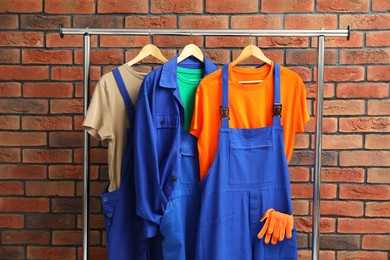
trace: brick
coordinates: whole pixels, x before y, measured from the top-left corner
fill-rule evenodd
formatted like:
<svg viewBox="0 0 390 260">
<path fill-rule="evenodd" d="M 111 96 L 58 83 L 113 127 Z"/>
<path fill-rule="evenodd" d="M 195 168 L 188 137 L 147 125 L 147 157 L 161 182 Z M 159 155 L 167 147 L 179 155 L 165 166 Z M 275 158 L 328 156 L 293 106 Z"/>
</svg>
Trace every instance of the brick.
<svg viewBox="0 0 390 260">
<path fill-rule="evenodd" d="M 368 149 L 386 149 L 390 150 L 390 135 L 386 135 L 382 134 L 383 135 L 366 135 L 365 144 L 365 148 Z"/>
<path fill-rule="evenodd" d="M 372 3 L 372 9 L 374 12 L 379 11 L 390 11 L 390 2 L 386 0 L 373 0 Z"/>
<path fill-rule="evenodd" d="M 323 104 L 323 114 L 326 115 L 359 115 L 364 114 L 365 110 L 365 102 L 362 100 L 331 100 L 327 101 L 326 99 Z"/>
<path fill-rule="evenodd" d="M 317 1 L 316 10 L 319 12 L 345 12 L 349 13 L 358 12 L 368 12 L 369 10 L 370 4 L 370 0 L 347 1 L 342 1 L 342 2 L 335 0 L 319 0 Z"/>
<path fill-rule="evenodd" d="M 390 109 L 390 100 L 386 99 L 388 100 L 369 100 L 368 103 L 368 115 L 385 115 L 383 116 L 389 115 Z"/>
<path fill-rule="evenodd" d="M 360 135 L 323 135 L 322 138 L 322 145 L 324 150 L 334 150 L 353 149 L 361 149 L 363 146 L 362 136 Z M 315 143 L 314 136 L 313 136 L 311 144 L 311 148 L 314 148 L 314 141 Z"/>
<path fill-rule="evenodd" d="M 54 132 L 49 134 L 49 146 L 52 147 L 82 147 L 83 145 L 83 133 L 79 132 L 80 133 L 74 132 Z"/>
<path fill-rule="evenodd" d="M 142 47 L 149 43 L 149 36 L 140 36 L 136 37 L 132 36 L 106 36 L 102 35 L 100 38 L 100 47 Z M 107 58 L 110 53 L 109 51 L 95 51 L 91 53 L 91 59 L 95 57 L 95 64 L 111 64 Z M 114 62 L 123 62 L 122 50 L 116 50 L 118 57 Z M 99 63 L 99 59 L 104 60 Z"/>
<path fill-rule="evenodd" d="M 99 181 L 100 182 L 90 182 L 90 195 L 93 196 L 100 197 L 101 194 L 103 190 L 107 187 L 107 184 L 108 183 Z M 82 196 L 83 192 L 83 183 L 78 181 L 76 189 L 77 190 L 76 193 L 77 196 Z"/>
<path fill-rule="evenodd" d="M 61 98 L 72 97 L 73 93 L 73 84 L 69 83 L 58 83 L 40 82 L 38 83 L 24 83 L 23 86 L 23 96 L 26 97 L 37 97 L 46 98 L 44 97 L 53 98 Z"/>
<path fill-rule="evenodd" d="M 53 212 L 76 213 L 81 213 L 82 209 L 82 202 L 81 198 L 59 198 L 57 199 L 52 199 L 52 210 Z"/>
<path fill-rule="evenodd" d="M 58 14 L 91 14 L 95 13 L 95 1 L 93 0 L 44 0 L 45 2 L 45 13 Z"/>
<path fill-rule="evenodd" d="M 6 182 L 0 182 L 0 195 L 23 195 L 24 193 L 24 188 L 23 183 L 19 182 L 12 181 L 8 181 Z"/>
<path fill-rule="evenodd" d="M 324 81 L 327 82 L 334 82 L 355 81 L 363 81 L 364 79 L 364 67 L 357 67 L 351 66 L 347 67 L 339 66 L 332 67 L 334 66 L 324 67 Z"/>
<path fill-rule="evenodd" d="M 308 168 L 302 167 L 293 167 L 289 168 L 290 177 L 290 181 L 293 182 L 304 182 L 309 181 L 309 172 Z"/>
<path fill-rule="evenodd" d="M 0 78 L 3 80 L 43 80 L 48 79 L 48 66 L 27 66 L 29 67 L 23 66 L 8 66 L 0 65 Z"/>
<path fill-rule="evenodd" d="M 335 252 L 331 251 L 326 251 L 320 250 L 319 253 L 319 259 L 333 260 L 337 259 L 335 257 Z M 298 253 L 298 259 L 301 260 L 308 260 L 312 259 L 312 250 L 299 250 Z"/>
<path fill-rule="evenodd" d="M 221 64 L 221 65 L 229 62 L 230 60 L 230 51 L 228 50 L 206 50 L 203 52 L 205 56 L 206 56 L 216 64 Z"/>
<path fill-rule="evenodd" d="M 70 230 L 68 231 L 53 231 L 52 240 L 52 244 L 55 245 L 78 245 L 82 244 L 83 240 L 83 235 L 82 231 L 76 231 Z M 89 234 L 90 241 L 89 241 L 91 245 L 99 245 L 100 243 L 100 232 L 98 231 L 90 231 Z"/>
<path fill-rule="evenodd" d="M 39 146 L 46 145 L 46 133 L 28 132 L 0 132 L 0 145 L 5 146 Z"/>
<path fill-rule="evenodd" d="M 295 139 L 294 145 L 294 149 L 302 149 L 309 148 L 309 135 L 301 134 L 296 134 Z"/>
<path fill-rule="evenodd" d="M 26 195 L 29 196 L 73 196 L 74 194 L 74 182 L 68 181 L 61 181 L 57 182 L 53 181 L 48 182 L 46 181 L 28 181 L 30 182 L 26 182 Z"/>
<path fill-rule="evenodd" d="M 1 234 L 2 245 L 3 244 L 49 244 L 50 240 L 50 232 L 46 231 L 3 231 Z"/>
<path fill-rule="evenodd" d="M 105 229 L 104 218 L 103 214 L 99 213 L 100 214 L 90 214 L 90 227 L 93 228 Z M 78 215 L 77 222 L 77 228 L 82 228 L 83 218 L 82 220 L 82 215 Z"/>
<path fill-rule="evenodd" d="M 359 234 L 370 233 L 376 234 L 385 233 L 389 233 L 390 231 L 390 219 L 361 219 L 345 218 L 341 218 L 339 219 L 338 220 L 338 230 L 336 230 L 340 233 L 361 233 Z M 378 258 L 374 258 L 372 259 L 376 259 Z"/>
<path fill-rule="evenodd" d="M 318 60 L 317 59 L 317 51 L 315 50 L 287 50 L 286 55 L 286 64 L 291 65 L 313 65 L 317 64 Z M 337 52 L 334 50 L 326 50 L 325 53 L 325 61 L 324 59 L 325 64 L 336 64 L 337 60 Z"/>
<path fill-rule="evenodd" d="M 23 228 L 24 226 L 24 217 L 23 215 L 11 214 L 0 214 L 0 228 L 13 228 L 11 229 Z"/>
<path fill-rule="evenodd" d="M 306 217 L 295 217 L 294 220 L 294 225 L 297 231 L 302 232 L 311 232 L 312 228 L 312 218 Z M 321 233 L 331 233 L 335 231 L 336 229 L 336 223 L 335 219 L 327 218 L 321 218 L 320 221 L 320 229 Z"/>
<path fill-rule="evenodd" d="M 257 13 L 259 9 L 259 5 L 257 1 L 246 0 L 238 1 L 231 0 L 223 1 L 212 1 L 208 0 L 210 1 L 205 1 L 206 5 L 205 6 L 205 11 L 208 13 Z"/>
<path fill-rule="evenodd" d="M 297 241 L 298 249 L 303 248 L 308 248 L 309 244 L 308 241 L 309 239 L 308 234 L 305 234 L 299 233 L 295 236 L 297 237 Z"/>
<path fill-rule="evenodd" d="M 390 32 L 386 32 L 380 31 L 382 32 L 367 32 L 366 35 L 366 46 L 371 47 L 386 47 L 388 46 L 388 42 L 387 40 L 390 36 Z"/>
<path fill-rule="evenodd" d="M 20 120 L 18 116 L 0 116 L 0 129 L 5 130 L 15 130 L 20 129 L 19 124 L 20 126 Z"/>
<path fill-rule="evenodd" d="M 301 48 L 308 47 L 309 43 L 308 38 L 306 37 L 298 37 L 294 36 L 284 37 L 279 37 L 276 36 L 272 37 L 259 37 L 258 41 L 258 45 L 262 48 Z"/>
<path fill-rule="evenodd" d="M 307 215 L 309 211 L 309 205 L 308 201 L 302 200 L 293 200 L 292 202 L 293 214 L 294 216 L 301 215 Z"/>
<path fill-rule="evenodd" d="M 52 67 L 51 70 L 51 79 L 53 80 L 66 81 L 73 81 L 80 80 L 80 82 L 83 78 L 83 67 L 79 67 L 75 66 L 71 67 L 65 67 L 59 66 L 57 67 Z M 90 70 L 90 80 L 96 80 L 100 78 L 100 68 L 92 66 Z"/>
<path fill-rule="evenodd" d="M 36 12 L 41 12 L 42 10 L 42 0 L 2 0 L 1 3 L 0 8 L 0 12 L 13 13 L 17 13 Z"/>
<path fill-rule="evenodd" d="M 244 47 L 250 44 L 251 40 L 249 37 L 226 36 L 214 36 L 212 37 L 206 37 L 206 44 L 205 44 L 207 48 L 232 47 Z"/>
<path fill-rule="evenodd" d="M 314 155 L 313 151 L 308 152 L 306 151 L 298 151 L 294 152 L 290 162 L 290 165 L 312 165 L 314 161 Z M 337 155 L 335 152 L 331 151 L 323 151 L 322 154 L 322 165 L 325 166 L 335 166 L 337 163 Z"/>
<path fill-rule="evenodd" d="M 347 40 L 347 37 L 326 37 L 325 40 L 325 44 L 326 48 L 351 48 L 362 47 L 363 45 L 363 33 L 361 32 L 351 32 L 350 34 L 350 38 L 351 39 Z M 313 36 L 312 41 L 312 47 L 317 47 L 318 43 L 318 38 Z"/>
<path fill-rule="evenodd" d="M 12 179 L 18 180 L 41 179 L 45 179 L 46 177 L 46 166 L 40 165 L 25 165 L 5 164 L 1 164 L 0 167 L 0 173 L 1 171 L 0 179 L 9 180 L 14 180 Z"/>
<path fill-rule="evenodd" d="M 283 64 L 285 63 L 284 58 L 284 51 L 282 50 L 273 50 L 267 49 L 269 50 L 264 50 L 263 52 L 266 56 L 267 57 L 272 60 L 279 63 L 279 64 Z M 244 61 L 240 62 L 240 65 L 258 65 L 261 63 L 262 63 L 259 59 L 252 57 L 250 57 Z M 233 50 L 232 53 L 232 59 L 235 60 L 241 54 L 242 50 Z M 233 41 L 232 43 L 230 43 L 228 44 L 234 45 Z M 222 42 L 221 45 L 224 45 Z"/>
<path fill-rule="evenodd" d="M 26 114 L 46 114 L 48 111 L 47 101 L 43 100 L 33 100 L 13 99 L 0 99 L 0 113 L 19 114 L 21 113 Z"/>
<path fill-rule="evenodd" d="M 68 215 L 62 214 L 28 214 L 30 215 L 26 215 L 26 227 L 31 228 L 46 229 L 50 228 L 51 229 L 68 229 L 75 228 L 75 219 L 74 215 L 66 214 Z"/>
<path fill-rule="evenodd" d="M 348 24 L 354 30 L 373 30 L 386 29 L 390 29 L 390 23 L 388 22 L 390 18 L 390 14 L 382 14 L 366 15 L 362 15 L 354 14 L 352 15 L 341 15 L 340 18 L 340 28 L 347 28 Z"/>
<path fill-rule="evenodd" d="M 390 118 L 388 117 L 360 117 L 358 118 L 340 118 L 339 122 L 340 132 L 390 132 Z"/>
<path fill-rule="evenodd" d="M 0 149 L 0 162 L 19 162 L 21 161 L 20 154 L 20 149 L 10 148 L 4 148 Z"/>
<path fill-rule="evenodd" d="M 303 198 L 312 198 L 313 194 L 313 185 L 311 184 L 300 184 L 292 183 L 291 186 L 291 197 L 300 199 Z M 322 184 L 321 187 L 321 198 L 324 199 L 332 199 L 336 198 L 337 185 L 329 184 Z"/>
<path fill-rule="evenodd" d="M 323 234 L 325 235 L 321 235 L 320 239 L 321 249 L 338 250 L 359 250 L 360 248 L 360 236 L 356 235 L 339 235 Z"/>
<path fill-rule="evenodd" d="M 0 50 L 0 63 L 7 64 L 12 64 L 19 63 L 20 61 L 20 50 L 18 49 L 2 49 L 4 50 Z"/>
<path fill-rule="evenodd" d="M 340 199 L 349 199 L 372 200 L 389 200 L 390 198 L 390 186 L 378 185 L 363 186 L 361 185 L 341 184 L 339 188 L 339 195 Z"/>
<path fill-rule="evenodd" d="M 49 210 L 49 199 L 47 198 L 17 198 L 7 197 L 4 197 L 0 198 L 0 211 L 5 212 L 48 212 Z"/>
<path fill-rule="evenodd" d="M 340 165 L 345 166 L 390 166 L 390 162 L 388 159 L 390 155 L 390 151 L 362 151 L 350 152 L 344 151 L 346 152 L 340 152 Z"/>
<path fill-rule="evenodd" d="M 1 16 L 0 14 L 0 29 L 6 30 L 7 29 L 18 29 L 19 25 L 18 15 L 6 15 L 2 14 Z"/>
<path fill-rule="evenodd" d="M 5 82 L 1 83 L 0 81 L 0 96 L 3 97 L 20 97 L 21 95 L 21 85 L 20 83 L 12 82 Z M 1 50 L 0 53 L 1 55 Z"/>
<path fill-rule="evenodd" d="M 72 51 L 68 50 L 22 50 L 22 62 L 26 64 L 71 64 L 72 62 Z"/>
<path fill-rule="evenodd" d="M 62 163 L 71 162 L 72 160 L 72 151 L 70 150 L 59 150 L 52 149 L 48 150 L 40 149 L 26 149 L 24 150 L 23 151 L 23 162 L 28 163 Z"/>
<path fill-rule="evenodd" d="M 2 257 L 2 259 L 13 259 L 11 260 L 18 259 L 25 259 L 25 248 L 22 246 L 0 246 L 0 254 Z"/>
<path fill-rule="evenodd" d="M 390 183 L 390 176 L 388 168 L 369 168 L 368 171 L 367 183 Z"/>
<path fill-rule="evenodd" d="M 308 81 L 312 81 L 312 70 L 310 68 L 304 67 L 292 67 L 290 69 L 298 74 L 304 82 Z M 327 84 L 324 87 L 326 91 L 327 85 Z M 305 86 L 308 87 L 307 83 Z M 305 94 L 308 95 L 308 93 Z M 308 92 L 308 89 L 307 90 Z"/>
<path fill-rule="evenodd" d="M 390 217 L 390 202 L 367 202 L 366 205 L 366 209 L 365 214 L 366 216 L 375 217 Z"/>
<path fill-rule="evenodd" d="M 388 84 L 378 83 L 338 83 L 336 89 L 336 96 L 339 98 L 383 98 L 388 97 L 389 93 L 389 91 Z"/>
<path fill-rule="evenodd" d="M 167 29 L 172 28 L 176 28 L 176 16 L 170 15 L 166 16 L 127 16 L 125 19 L 125 28 L 133 28 L 137 29 L 144 28 L 162 28 Z"/>
<path fill-rule="evenodd" d="M 9 46 L 28 47 L 43 47 L 44 40 L 43 35 L 43 33 L 37 32 L 0 32 L 0 46 L 9 47 Z"/>
<path fill-rule="evenodd" d="M 187 45 L 188 44 L 192 43 L 200 47 L 204 46 L 203 45 L 203 37 L 199 36 L 192 36 L 194 37 L 188 36 L 163 36 L 159 35 L 154 37 L 154 44 L 160 47 L 165 47 L 172 48 L 183 47 Z"/>
<path fill-rule="evenodd" d="M 76 27 L 80 27 L 99 28 L 123 28 L 123 17 L 116 15 L 109 16 L 103 15 L 105 16 L 74 16 L 73 19 L 73 26 Z"/>
<path fill-rule="evenodd" d="M 84 130 L 83 126 L 82 125 L 84 120 L 84 116 L 76 116 L 72 117 L 74 118 L 74 130 Z"/>
<path fill-rule="evenodd" d="M 274 1 L 266 1 L 262 2 L 261 11 L 263 13 L 286 13 L 293 12 L 291 13 L 302 12 L 312 12 L 314 8 L 314 1 L 310 0 L 276 0 Z"/>
<path fill-rule="evenodd" d="M 390 249 L 390 236 L 386 235 L 364 235 L 362 241 L 362 249 L 375 250 L 385 250 L 389 251 Z"/>
<path fill-rule="evenodd" d="M 98 3 L 98 13 L 147 13 L 148 11 L 148 1 L 146 0 L 130 0 L 126 1 L 118 0 L 100 0 Z"/>
<path fill-rule="evenodd" d="M 91 163 L 107 163 L 108 154 L 107 153 L 107 149 L 91 149 L 90 157 Z"/>
<path fill-rule="evenodd" d="M 27 249 L 27 255 L 28 259 L 58 259 L 60 258 L 72 260 L 70 259 L 76 259 L 76 250 L 75 248 L 67 247 L 44 247 L 32 246 L 28 246 Z"/>
<path fill-rule="evenodd" d="M 364 182 L 364 169 L 362 168 L 322 168 L 321 175 L 321 180 L 324 182 Z"/>
<path fill-rule="evenodd" d="M 367 69 L 367 76 L 368 80 L 373 81 L 390 81 L 390 66 L 368 66 Z"/>
<path fill-rule="evenodd" d="M 388 64 L 390 61 L 390 50 L 341 50 L 340 53 L 340 63 L 343 64 Z"/>
<path fill-rule="evenodd" d="M 363 202 L 341 201 L 321 201 L 321 207 L 320 205 L 321 215 L 330 216 L 351 216 L 359 217 L 363 216 Z"/>
<path fill-rule="evenodd" d="M 151 13 L 202 13 L 203 5 L 203 1 L 201 0 L 174 0 L 170 1 L 158 0 L 151 0 L 151 8 L 150 6 Z"/>
<path fill-rule="evenodd" d="M 215 16 L 201 15 L 199 16 L 181 16 L 180 15 L 178 25 L 179 23 L 179 28 L 200 29 L 227 29 L 229 21 L 228 20 L 228 16 L 220 16 L 222 15 Z"/>
<path fill-rule="evenodd" d="M 232 15 L 231 18 L 231 28 L 234 29 L 247 29 L 251 28 L 256 29 L 254 28 L 269 29 L 282 29 L 282 17 L 280 16 L 273 16 L 257 14 L 253 16 L 247 16 L 243 15 L 237 16 Z"/>
<path fill-rule="evenodd" d="M 302 25 L 304 24 L 305 25 L 305 29 L 322 29 L 320 28 L 328 29 L 332 29 L 337 28 L 337 22 L 338 20 L 337 15 L 332 15 L 328 14 L 324 15 L 320 14 L 313 15 L 309 15 L 305 14 L 306 15 L 292 15 L 286 16 L 284 21 L 285 29 L 302 29 Z M 272 3 L 273 2 L 268 3 L 271 5 Z"/>
<path fill-rule="evenodd" d="M 50 165 L 49 168 L 49 178 L 52 179 L 82 179 L 83 177 L 83 166 L 79 165 Z"/>
<path fill-rule="evenodd" d="M 57 30 L 59 29 L 61 25 L 65 27 L 70 27 L 71 25 L 71 20 L 70 16 L 58 16 L 38 15 L 21 15 L 21 29 L 27 30 L 31 29 L 38 30 Z"/>
<path fill-rule="evenodd" d="M 317 91 L 318 88 L 316 84 L 305 84 L 306 90 L 306 97 L 307 99 L 316 97 Z M 330 98 L 334 97 L 334 84 L 324 84 L 323 89 L 323 97 L 326 98 Z"/>
<path fill-rule="evenodd" d="M 64 35 L 64 38 L 61 38 L 59 34 L 57 33 L 48 34 L 50 33 L 46 34 L 46 45 L 48 48 L 57 47 L 83 47 L 83 36 L 81 35 Z M 91 41 L 92 43 L 92 38 Z"/>
<path fill-rule="evenodd" d="M 60 116 L 56 117 L 32 116 L 27 117 L 27 116 L 22 118 L 22 129 L 25 130 L 71 130 L 72 128 L 72 118 L 70 117 Z"/>
<path fill-rule="evenodd" d="M 53 114 L 69 114 L 82 113 L 83 111 L 83 100 L 79 99 L 66 99 L 62 100 L 51 100 L 50 105 L 50 112 Z M 66 129 L 62 129 L 65 130 L 69 129 L 70 124 L 68 125 L 69 121 L 66 121 L 67 125 Z"/>
</svg>

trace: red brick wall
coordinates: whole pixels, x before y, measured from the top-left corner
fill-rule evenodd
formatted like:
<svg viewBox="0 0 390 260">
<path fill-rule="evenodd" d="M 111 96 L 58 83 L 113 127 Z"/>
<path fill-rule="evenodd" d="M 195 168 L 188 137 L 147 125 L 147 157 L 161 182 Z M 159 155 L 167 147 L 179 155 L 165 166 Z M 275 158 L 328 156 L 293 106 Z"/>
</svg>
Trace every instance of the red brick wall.
<svg viewBox="0 0 390 260">
<path fill-rule="evenodd" d="M 0 0 L 0 9 L 0 253 L 1 259 L 35 259 L 52 258 L 81 259 L 82 191 L 82 67 L 83 57 L 81 36 L 70 36 L 60 39 L 58 32 L 59 23 L 69 27 L 155 28 L 192 28 L 313 29 L 345 29 L 349 24 L 353 30 L 349 43 L 343 38 L 330 38 L 326 40 L 326 50 L 323 155 L 321 225 L 321 259 L 388 259 L 390 248 L 390 111 L 389 92 L 390 70 L 390 2 L 386 0 L 363 0 L 347 1 L 325 0 L 267 0 L 261 1 L 171 0 Z M 313 146 L 314 125 L 312 120 L 303 134 L 298 134 L 295 151 L 291 164 L 292 187 L 295 221 L 299 234 L 300 259 L 310 259 L 310 248 Z M 316 39 L 300 37 L 268 37 L 257 39 L 267 56 L 297 71 L 306 82 L 309 108 L 313 115 L 315 90 Z M 92 36 L 91 72 L 92 86 L 101 75 L 135 55 L 140 48 L 149 42 L 149 37 L 107 36 Z M 107 181 L 106 148 L 96 141 L 91 141 L 91 253 L 92 259 L 105 259 L 105 230 L 98 196 Z M 237 56 L 242 48 L 251 42 L 250 37 L 193 37 L 192 41 L 203 48 L 216 63 L 222 64 Z M 170 58 L 180 48 L 191 41 L 190 37 L 154 36 L 153 40 Z"/>
</svg>

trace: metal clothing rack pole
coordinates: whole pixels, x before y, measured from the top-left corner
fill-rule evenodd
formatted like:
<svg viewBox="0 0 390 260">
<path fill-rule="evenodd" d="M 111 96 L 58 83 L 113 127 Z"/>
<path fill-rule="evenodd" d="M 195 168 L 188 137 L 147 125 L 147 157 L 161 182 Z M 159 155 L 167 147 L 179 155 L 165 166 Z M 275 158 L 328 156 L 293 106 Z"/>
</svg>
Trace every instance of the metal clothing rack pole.
<svg viewBox="0 0 390 260">
<path fill-rule="evenodd" d="M 220 30 L 186 29 L 111 29 L 97 28 L 93 29 L 87 28 L 60 28 L 60 34 L 62 38 L 65 34 L 74 35 L 84 35 L 84 116 L 86 115 L 89 97 L 89 81 L 90 59 L 90 35 L 178 35 L 201 36 L 290 36 L 313 37 L 318 37 L 317 93 L 316 98 L 316 114 L 315 121 L 316 127 L 315 131 L 314 172 L 313 207 L 312 260 L 319 260 L 319 238 L 320 216 L 320 181 L 321 163 L 322 141 L 322 115 L 324 72 L 324 49 L 325 37 L 346 37 L 349 41 L 350 33 L 349 25 L 346 30 L 251 30 Z M 83 259 L 88 259 L 89 237 L 89 140 L 88 133 L 84 130 L 84 158 L 83 185 L 84 189 L 83 194 Z"/>
</svg>

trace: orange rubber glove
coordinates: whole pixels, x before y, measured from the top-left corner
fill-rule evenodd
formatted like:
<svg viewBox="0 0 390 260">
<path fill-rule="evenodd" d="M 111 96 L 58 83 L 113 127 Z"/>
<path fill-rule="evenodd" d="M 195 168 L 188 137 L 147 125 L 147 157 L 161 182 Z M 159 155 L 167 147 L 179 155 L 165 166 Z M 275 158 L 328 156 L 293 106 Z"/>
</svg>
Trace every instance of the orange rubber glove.
<svg viewBox="0 0 390 260">
<path fill-rule="evenodd" d="M 266 218 L 267 219 L 263 227 L 258 234 L 258 239 L 262 239 L 265 234 L 265 239 L 264 241 L 267 245 L 270 241 L 274 245 L 279 241 L 283 241 L 284 237 L 290 238 L 292 237 L 293 223 L 293 217 L 294 216 L 278 212 L 271 208 L 267 210 L 259 222 L 263 222 Z M 272 235 L 272 240 L 270 239 Z"/>
</svg>

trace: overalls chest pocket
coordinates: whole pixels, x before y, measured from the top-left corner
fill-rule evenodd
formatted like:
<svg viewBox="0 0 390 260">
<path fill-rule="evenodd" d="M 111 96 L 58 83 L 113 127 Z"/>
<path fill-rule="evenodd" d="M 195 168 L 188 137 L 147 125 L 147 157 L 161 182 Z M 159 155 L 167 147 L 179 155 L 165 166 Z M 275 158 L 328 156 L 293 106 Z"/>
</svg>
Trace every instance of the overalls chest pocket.
<svg viewBox="0 0 390 260">
<path fill-rule="evenodd" d="M 231 184 L 253 184 L 266 183 L 271 181 L 270 177 L 274 172 L 274 161 L 272 139 L 272 135 L 266 135 L 259 137 L 253 136 L 253 138 L 234 138 L 234 134 L 231 138 L 231 141 L 229 151 L 229 161 L 230 167 L 229 178 Z"/>
<path fill-rule="evenodd" d="M 155 125 L 157 129 L 157 144 L 158 154 L 162 154 L 166 155 L 168 153 L 173 149 L 172 145 L 174 144 L 173 140 L 174 140 L 178 131 L 179 123 L 179 116 L 177 115 L 156 115 L 155 118 Z"/>
</svg>

